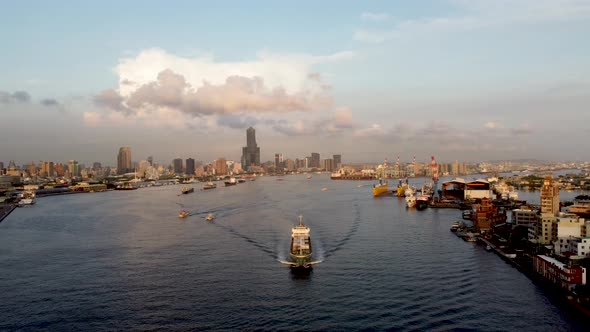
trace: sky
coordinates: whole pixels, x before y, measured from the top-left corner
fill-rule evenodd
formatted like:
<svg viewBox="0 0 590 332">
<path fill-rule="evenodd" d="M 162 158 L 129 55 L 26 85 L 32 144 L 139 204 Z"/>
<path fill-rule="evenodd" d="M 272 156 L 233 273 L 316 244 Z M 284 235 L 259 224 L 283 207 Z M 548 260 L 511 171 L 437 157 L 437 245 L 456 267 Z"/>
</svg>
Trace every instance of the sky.
<svg viewBox="0 0 590 332">
<path fill-rule="evenodd" d="M 390 159 L 428 161 L 432 154 L 441 162 L 523 159 L 560 160 L 590 160 L 590 0 L 426 0 L 422 1 L 119 1 L 79 2 L 15 1 L 3 4 L 0 25 L 0 120 L 0 161 L 14 160 L 20 164 L 42 160 L 65 161 L 73 158 L 87 164 L 97 161 L 114 166 L 119 146 L 131 146 L 134 162 L 151 156 L 162 164 L 178 157 L 209 161 L 221 157 L 239 161 L 248 126 L 255 127 L 263 161 L 273 159 L 275 152 L 295 160 L 319 151 L 323 158 L 340 153 L 344 162 L 372 162 Z"/>
</svg>

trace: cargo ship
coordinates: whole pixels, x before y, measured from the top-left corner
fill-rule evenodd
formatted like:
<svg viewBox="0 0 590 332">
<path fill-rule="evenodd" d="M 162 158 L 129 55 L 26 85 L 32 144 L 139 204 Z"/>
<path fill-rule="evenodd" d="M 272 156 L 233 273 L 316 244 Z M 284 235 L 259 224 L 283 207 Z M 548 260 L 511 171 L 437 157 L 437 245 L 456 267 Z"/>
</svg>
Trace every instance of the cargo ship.
<svg viewBox="0 0 590 332">
<path fill-rule="evenodd" d="M 389 188 L 388 186 L 388 182 L 381 179 L 380 179 L 378 184 L 374 184 L 373 187 L 373 195 L 374 197 L 378 197 L 388 193 Z"/>
<path fill-rule="evenodd" d="M 295 269 L 309 269 L 315 262 L 311 262 L 312 250 L 309 227 L 303 224 L 302 217 L 300 214 L 299 219 L 299 224 L 292 228 L 290 254 L 291 262 L 283 262 Z"/>
</svg>

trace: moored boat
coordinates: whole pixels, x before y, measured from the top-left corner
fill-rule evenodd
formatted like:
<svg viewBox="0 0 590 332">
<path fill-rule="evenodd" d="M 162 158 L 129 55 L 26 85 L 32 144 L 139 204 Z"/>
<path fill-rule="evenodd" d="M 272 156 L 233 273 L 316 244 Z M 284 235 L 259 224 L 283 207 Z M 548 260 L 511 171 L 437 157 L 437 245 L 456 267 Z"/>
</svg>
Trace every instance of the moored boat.
<svg viewBox="0 0 590 332">
<path fill-rule="evenodd" d="M 236 178 L 232 177 L 231 176 L 229 180 L 224 182 L 225 186 L 232 186 L 237 184 Z"/>
<path fill-rule="evenodd" d="M 387 181 L 379 180 L 379 183 L 373 185 L 373 196 L 376 197 L 382 196 L 388 192 L 388 183 Z"/>
<path fill-rule="evenodd" d="M 213 189 L 214 189 L 218 186 L 216 184 L 210 181 L 206 183 L 203 187 L 204 190 Z"/>
<path fill-rule="evenodd" d="M 26 191 L 19 195 L 20 196 L 20 200 L 18 202 L 18 206 L 32 205 L 35 204 L 36 200 L 36 195 L 34 191 L 30 190 L 26 190 Z"/>
<path fill-rule="evenodd" d="M 406 203 L 407 208 L 412 208 L 416 207 L 416 205 L 417 201 L 415 196 L 413 195 L 405 197 Z"/>
<path fill-rule="evenodd" d="M 129 182 L 125 182 L 127 183 L 124 183 L 115 187 L 115 190 L 134 190 L 138 189 L 137 187 L 133 185 Z"/>
</svg>

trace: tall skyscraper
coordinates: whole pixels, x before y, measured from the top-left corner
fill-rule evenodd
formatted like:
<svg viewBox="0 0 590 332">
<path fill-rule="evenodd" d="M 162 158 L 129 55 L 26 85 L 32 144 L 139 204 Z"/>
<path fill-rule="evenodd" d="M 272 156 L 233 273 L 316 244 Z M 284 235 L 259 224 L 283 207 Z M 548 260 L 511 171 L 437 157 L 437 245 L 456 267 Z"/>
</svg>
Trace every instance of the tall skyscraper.
<svg viewBox="0 0 590 332">
<path fill-rule="evenodd" d="M 314 168 L 320 168 L 320 154 L 318 153 L 312 152 L 311 155 L 311 167 Z"/>
<path fill-rule="evenodd" d="M 148 156 L 147 160 L 150 166 L 153 166 L 153 156 Z"/>
<path fill-rule="evenodd" d="M 243 169 L 247 171 L 249 166 L 260 166 L 260 149 L 257 145 L 255 135 L 255 129 L 250 126 L 247 130 L 247 145 L 242 149 L 243 151 L 241 161 Z"/>
<path fill-rule="evenodd" d="M 173 170 L 175 174 L 183 174 L 183 161 L 181 158 L 177 158 L 173 160 Z"/>
<path fill-rule="evenodd" d="M 335 169 L 336 170 L 340 169 L 342 165 L 341 159 L 341 155 L 340 154 L 337 154 L 333 155 L 333 166 Z"/>
<path fill-rule="evenodd" d="M 282 154 L 278 153 L 276 153 L 275 156 L 275 172 L 280 173 L 282 173 L 284 167 L 283 166 L 283 158 Z"/>
<path fill-rule="evenodd" d="M 559 192 L 559 188 L 558 184 L 554 183 L 551 176 L 545 176 L 544 183 L 541 189 L 540 200 L 541 198 L 541 214 L 549 214 L 554 216 L 558 215 L 560 210 L 559 206 L 560 202 Z"/>
<path fill-rule="evenodd" d="M 117 174 L 121 175 L 122 174 L 128 173 L 133 171 L 131 157 L 131 151 L 130 147 L 121 147 L 118 154 L 117 161 Z"/>
<path fill-rule="evenodd" d="M 185 172 L 187 175 L 194 176 L 195 174 L 195 161 L 193 158 L 189 158 L 187 159 L 186 160 L 186 168 Z"/>
<path fill-rule="evenodd" d="M 93 165 L 93 170 L 96 171 L 101 169 L 102 167 L 101 163 L 99 162 L 94 162 Z"/>
</svg>

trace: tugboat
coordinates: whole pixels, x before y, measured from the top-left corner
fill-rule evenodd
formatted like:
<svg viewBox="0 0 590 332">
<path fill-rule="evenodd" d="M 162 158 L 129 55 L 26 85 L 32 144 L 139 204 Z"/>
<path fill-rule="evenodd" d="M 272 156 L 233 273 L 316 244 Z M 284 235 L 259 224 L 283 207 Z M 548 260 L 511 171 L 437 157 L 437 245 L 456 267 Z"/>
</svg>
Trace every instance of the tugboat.
<svg viewBox="0 0 590 332">
<path fill-rule="evenodd" d="M 187 194 L 192 193 L 194 192 L 194 188 L 193 187 L 189 188 L 187 187 L 183 187 L 182 190 L 182 194 Z"/>
<path fill-rule="evenodd" d="M 236 178 L 232 177 L 229 180 L 224 182 L 225 186 L 232 186 L 237 184 Z"/>
<path fill-rule="evenodd" d="M 203 187 L 204 190 L 213 189 L 214 189 L 218 186 L 214 183 L 209 181 L 209 182 L 206 183 Z"/>
</svg>

